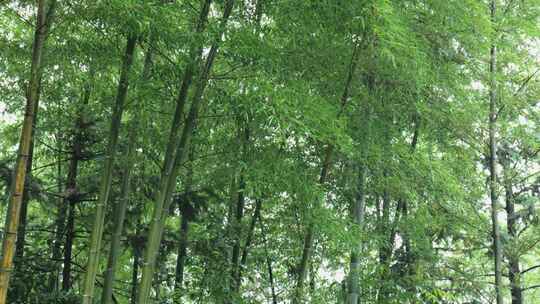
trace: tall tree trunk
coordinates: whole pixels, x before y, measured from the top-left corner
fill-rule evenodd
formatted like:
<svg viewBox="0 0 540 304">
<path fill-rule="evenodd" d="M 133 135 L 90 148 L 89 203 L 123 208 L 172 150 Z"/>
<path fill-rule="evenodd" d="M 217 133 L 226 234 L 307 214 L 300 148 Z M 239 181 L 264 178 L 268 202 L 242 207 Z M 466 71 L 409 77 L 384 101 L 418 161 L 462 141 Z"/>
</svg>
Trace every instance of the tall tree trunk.
<svg viewBox="0 0 540 304">
<path fill-rule="evenodd" d="M 500 239 L 500 230 L 498 222 L 497 172 L 496 170 L 497 156 L 496 128 L 497 104 L 497 85 L 496 80 L 497 58 L 497 50 L 495 44 L 494 40 L 491 45 L 489 66 L 490 80 L 489 103 L 489 164 L 490 178 L 489 183 L 491 207 L 492 234 L 495 277 L 495 282 L 496 304 L 503 304 L 502 289 L 502 251 Z M 491 20 L 494 27 L 496 20 L 496 0 L 491 0 Z"/>
<path fill-rule="evenodd" d="M 133 258 L 131 282 L 130 304 L 136 304 L 137 299 L 138 279 L 139 274 L 140 262 L 142 258 L 142 246 L 143 242 L 141 242 L 142 238 L 141 237 L 141 219 L 139 215 L 137 223 L 134 237 L 131 242 Z"/>
<path fill-rule="evenodd" d="M 27 175 L 26 183 L 21 206 L 20 217 L 16 247 L 16 256 L 14 260 L 15 273 L 21 272 L 24 268 L 24 253 L 26 238 L 25 239 L 26 233 L 27 220 L 28 206 L 30 193 L 30 189 L 29 181 L 31 178 L 31 172 L 33 153 L 33 142 L 31 146 L 28 163 L 26 177 Z"/>
<path fill-rule="evenodd" d="M 350 267 L 348 287 L 347 304 L 358 304 L 360 295 L 359 285 L 360 269 L 360 264 L 361 244 L 359 239 L 351 251 L 350 263 Z M 365 192 L 364 188 L 365 182 L 365 167 L 361 164 L 358 169 L 358 178 L 356 190 L 356 195 L 353 206 L 351 216 L 353 223 L 362 229 L 364 218 L 364 206 Z"/>
<path fill-rule="evenodd" d="M 25 111 L 18 152 L 18 156 L 12 182 L 4 232 L 2 248 L 2 254 L 0 262 L 0 304 L 5 304 L 6 301 L 15 248 L 23 194 L 24 190 L 32 137 L 35 115 L 38 108 L 41 77 L 43 52 L 46 40 L 53 16 L 56 4 L 56 0 L 51 0 L 48 6 L 46 0 L 38 0 L 38 4 L 36 23 L 33 46 L 31 67 L 29 83 L 27 90 Z"/>
<path fill-rule="evenodd" d="M 234 212 L 233 232 L 234 242 L 232 250 L 231 265 L 231 279 L 230 290 L 238 294 L 241 285 L 240 264 L 241 255 L 242 229 L 242 221 L 244 216 L 245 198 L 245 191 L 246 187 L 245 180 L 245 169 L 241 167 L 239 174 L 239 180 L 238 184 L 236 206 Z M 242 150 L 240 154 L 243 161 L 245 161 L 247 156 L 247 148 L 249 141 L 249 129 L 246 125 L 243 132 L 239 130 L 238 139 L 239 139 L 239 143 L 242 147 Z M 242 129 L 241 125 L 238 129 Z"/>
<path fill-rule="evenodd" d="M 65 234 L 64 256 L 63 259 L 62 282 L 62 291 L 69 291 L 72 285 L 71 278 L 72 254 L 73 244 L 75 236 L 75 223 L 76 203 L 75 199 L 68 199 L 67 207 L 68 206 L 66 229 Z"/>
<path fill-rule="evenodd" d="M 24 254 L 27 219 L 28 206 L 31 188 L 31 175 L 34 150 L 34 134 L 37 118 L 37 114 L 34 120 L 34 124 L 32 132 L 32 139 L 30 144 L 30 148 L 27 166 L 26 170 L 25 187 L 24 189 L 20 214 L 20 222 L 17 234 L 16 251 L 16 255 L 14 261 L 15 276 L 20 276 L 20 278 L 24 280 Z M 18 284 L 14 293 L 15 295 L 14 300 L 19 301 L 26 302 L 26 295 L 25 286 L 21 286 Z M 33 109 L 36 114 L 38 109 Z"/>
<path fill-rule="evenodd" d="M 383 243 L 379 247 L 379 262 L 382 270 L 379 290 L 377 298 L 377 303 L 383 304 L 388 302 L 389 286 L 388 278 L 389 280 L 389 266 L 393 248 L 394 239 L 392 235 L 390 217 L 391 198 L 388 192 L 385 188 L 382 198 L 382 215 L 379 220 L 379 232 L 383 237 Z M 385 181 L 387 178 L 387 174 L 385 171 L 384 177 Z"/>
<path fill-rule="evenodd" d="M 113 290 L 117 261 L 120 253 L 121 245 L 121 241 L 127 208 L 129 203 L 129 198 L 131 190 L 131 177 L 136 155 L 137 133 L 137 125 L 140 119 L 140 109 L 135 109 L 135 116 L 131 122 L 129 128 L 127 155 L 126 163 L 122 175 L 121 191 L 119 201 L 116 203 L 114 213 L 114 224 L 109 253 L 107 268 L 104 275 L 104 281 L 101 304 L 110 304 L 113 300 Z M 142 78 L 143 82 L 147 81 L 149 77 L 150 66 L 152 61 L 152 50 L 148 49 L 145 56 Z M 137 105 L 134 107 L 139 107 L 142 105 Z"/>
<path fill-rule="evenodd" d="M 358 172 L 357 177 L 355 193 L 353 204 L 350 209 L 351 213 L 350 216 L 353 223 L 363 232 L 363 226 L 365 214 L 365 188 L 367 167 L 365 163 L 365 156 L 366 147 L 369 146 L 371 130 L 371 110 L 368 106 L 365 110 L 365 119 L 367 127 L 362 126 L 366 131 L 362 139 L 366 146 L 361 148 L 360 155 L 362 158 L 359 162 L 357 168 Z M 349 274 L 346 281 L 343 282 L 342 287 L 345 292 L 343 294 L 345 304 L 358 304 L 360 301 L 360 267 L 362 247 L 361 238 L 357 236 L 356 244 L 351 251 L 349 270 Z M 373 94 L 375 83 L 374 73 L 370 71 L 367 76 L 367 85 L 370 95 Z"/>
<path fill-rule="evenodd" d="M 174 303 L 181 303 L 184 274 L 185 262 L 187 258 L 187 248 L 189 240 L 189 229 L 190 221 L 194 219 L 197 212 L 196 212 L 194 203 L 191 199 L 190 195 L 187 195 L 185 200 L 178 200 L 178 207 L 181 214 L 181 219 L 177 257 L 175 272 L 174 293 Z M 194 149 L 193 146 L 190 150 L 188 164 L 188 171 L 186 175 L 186 182 L 185 193 L 191 193 L 193 181 L 193 171 Z"/>
<path fill-rule="evenodd" d="M 269 278 L 269 281 L 271 290 L 272 300 L 272 304 L 276 304 L 278 303 L 277 296 L 275 288 L 274 278 L 273 271 L 272 263 L 271 259 L 267 253 L 266 255 L 266 260 Z"/>
<path fill-rule="evenodd" d="M 239 293 L 242 281 L 242 271 L 246 264 L 247 260 L 248 252 L 252 239 L 257 220 L 260 214 L 261 204 L 261 200 L 257 199 L 254 211 L 246 238 L 246 242 L 241 254 L 240 255 L 242 230 L 241 222 L 243 217 L 245 184 L 243 168 L 241 167 L 238 197 L 235 215 L 235 230 L 234 235 L 236 238 L 232 253 L 232 279 L 231 290 L 238 294 Z M 263 8 L 264 0 L 256 0 L 254 13 L 252 17 L 255 27 L 255 34 L 259 33 L 260 29 L 260 24 Z M 249 118 L 247 119 L 244 129 L 243 140 L 241 134 L 239 134 L 240 140 L 242 143 L 243 149 L 242 154 L 245 161 L 248 157 L 249 135 Z"/>
<path fill-rule="evenodd" d="M 246 267 L 248 255 L 251 244 L 253 240 L 254 231 L 260 216 L 262 204 L 262 200 L 258 198 L 255 202 L 255 206 L 251 220 L 248 232 L 247 233 L 246 239 L 242 253 L 240 263 L 240 268 L 238 274 L 239 278 L 236 280 L 241 281 L 242 269 Z"/>
<path fill-rule="evenodd" d="M 523 295 L 520 276 L 521 274 L 519 258 L 515 256 L 509 256 L 509 276 L 511 291 L 512 304 L 523 304 Z M 513 238 L 517 238 L 515 218 L 514 204 L 512 200 L 512 194 L 509 194 L 506 207 L 507 211 L 507 227 L 509 235 Z"/>
<path fill-rule="evenodd" d="M 278 302 L 275 287 L 273 269 L 272 265 L 272 261 L 268 252 L 268 247 L 267 230 L 266 230 L 263 222 L 262 217 L 259 216 L 259 222 L 263 238 L 264 245 L 264 249 L 266 264 L 268 272 L 268 277 L 271 291 L 272 299 L 272 304 L 277 304 Z"/>
<path fill-rule="evenodd" d="M 28 205 L 30 196 L 31 186 L 31 176 L 32 166 L 34 151 L 34 143 L 33 138 L 31 141 L 29 155 L 28 159 L 25 186 L 23 193 L 23 197 L 21 206 L 20 217 L 16 247 L 16 256 L 14 261 L 15 267 L 15 272 L 18 272 L 18 270 L 23 268 L 23 265 L 25 242 L 27 219 Z M 33 129 L 35 131 L 35 123 Z M 32 134 L 32 139 L 34 136 Z M 34 111 L 37 112 L 37 109 Z"/>
<path fill-rule="evenodd" d="M 297 280 L 292 302 L 294 304 L 302 303 L 303 290 L 305 281 L 307 274 L 308 263 L 311 258 L 313 241 L 314 240 L 315 228 L 314 223 L 310 221 L 306 230 L 304 237 L 302 256 L 297 269 Z M 338 119 L 344 110 L 349 98 L 350 89 L 353 77 L 356 70 L 358 45 L 354 45 L 353 51 L 350 64 L 348 68 L 347 77 L 345 83 L 344 91 L 341 97 L 341 101 L 340 110 L 338 114 Z M 329 144 L 326 149 L 321 167 L 318 183 L 323 186 L 326 182 L 328 172 L 330 168 L 332 156 L 335 148 Z"/>
<path fill-rule="evenodd" d="M 237 195 L 236 206 L 234 212 L 233 234 L 234 242 L 232 250 L 231 265 L 231 271 L 230 290 L 235 292 L 239 290 L 240 282 L 238 282 L 239 277 L 238 273 L 239 271 L 239 267 L 242 227 L 241 228 L 244 211 L 245 199 L 244 190 L 245 192 L 245 182 L 243 172 L 240 172 Z"/>
<path fill-rule="evenodd" d="M 137 298 L 137 303 L 143 304 L 147 304 L 150 294 L 151 284 L 153 279 L 155 264 L 161 240 L 161 221 L 165 220 L 165 215 L 169 202 L 166 201 L 166 193 L 168 186 L 172 179 L 176 180 L 176 172 L 174 172 L 175 159 L 178 152 L 181 139 L 181 127 L 189 91 L 194 74 L 194 70 L 199 63 L 201 56 L 202 46 L 193 46 L 190 51 L 190 60 L 184 72 L 179 93 L 177 98 L 175 111 L 171 127 L 159 184 L 155 200 L 148 238 L 142 264 L 142 276 L 141 281 L 138 287 Z M 204 0 L 202 4 L 200 14 L 195 29 L 195 33 L 202 33 L 205 27 L 209 12 L 211 0 Z"/>
<path fill-rule="evenodd" d="M 99 261 L 106 209 L 107 204 L 111 187 L 113 168 L 123 111 L 129 84 L 129 76 L 133 61 L 137 37 L 131 34 L 127 40 L 120 76 L 116 98 L 112 116 L 106 154 L 106 158 L 100 184 L 99 194 L 90 239 L 87 267 L 84 277 L 83 297 L 82 304 L 92 304 L 94 295 L 95 278 L 99 267 Z"/>
<path fill-rule="evenodd" d="M 503 164 L 505 196 L 505 204 L 507 223 L 507 232 L 513 241 L 517 237 L 517 228 L 514 198 L 511 181 L 509 178 L 506 166 Z M 512 304 L 523 304 L 523 295 L 520 276 L 521 276 L 520 264 L 519 257 L 509 253 L 508 259 L 509 261 L 509 267 L 508 272 L 510 284 Z"/>
<path fill-rule="evenodd" d="M 131 179 L 131 174 L 134 163 L 136 151 L 136 128 L 137 118 L 131 125 L 129 132 L 129 141 L 127 151 L 127 158 L 125 167 L 122 175 L 121 190 L 120 197 L 115 207 L 114 214 L 114 224 L 109 253 L 107 267 L 104 274 L 104 283 L 101 301 L 102 304 L 108 304 L 112 303 L 113 289 L 116 267 L 121 248 L 121 238 L 129 199 Z"/>
<path fill-rule="evenodd" d="M 65 238 L 62 283 L 62 290 L 66 291 L 70 290 L 72 284 L 71 279 L 72 249 L 75 236 L 75 228 L 76 206 L 79 200 L 79 192 L 77 188 L 77 178 L 79 162 L 82 156 L 82 144 L 84 128 L 84 112 L 90 97 L 90 86 L 87 84 L 84 90 L 82 104 L 78 110 L 71 149 L 71 155 L 69 165 L 65 191 L 65 197 L 63 205 L 67 207 L 67 223 L 65 227 Z"/>
<path fill-rule="evenodd" d="M 131 287 L 130 298 L 130 304 L 136 304 L 137 298 L 138 282 L 139 270 L 142 258 L 142 249 L 144 242 L 140 242 L 141 238 L 141 216 L 140 209 L 137 213 L 137 220 L 135 232 L 135 238 L 132 243 L 133 262 L 132 267 Z M 150 68 L 152 61 L 152 51 L 149 49 L 147 52 L 144 65 L 145 68 L 143 72 L 143 79 L 148 79 L 150 76 Z M 144 165 L 144 161 L 142 164 L 141 172 L 145 172 Z"/>
<path fill-rule="evenodd" d="M 405 249 L 405 258 L 404 273 L 406 273 L 407 277 L 405 284 L 405 289 L 412 295 L 416 294 L 416 284 L 410 280 L 415 274 L 415 266 L 416 260 L 415 255 L 412 248 L 410 234 L 402 232 L 401 235 Z M 416 148 L 420 135 L 421 118 L 417 112 L 413 115 L 414 130 L 410 149 L 411 155 L 415 152 Z M 402 208 L 400 208 L 401 216 L 401 220 L 406 221 L 409 215 L 409 205 L 406 200 L 402 200 Z"/>
<path fill-rule="evenodd" d="M 175 291 L 174 296 L 176 300 L 175 303 L 181 303 L 181 295 L 183 284 L 185 261 L 187 257 L 187 248 L 189 232 L 189 219 L 187 215 L 183 213 L 181 217 L 180 238 L 177 255 L 177 258 L 175 272 Z"/>
<path fill-rule="evenodd" d="M 60 261 L 62 253 L 61 250 L 61 246 L 63 239 L 67 209 L 64 203 L 64 200 L 59 196 L 57 203 L 57 208 L 58 212 L 57 216 L 55 220 L 55 233 L 54 240 L 52 245 L 52 249 L 51 258 L 54 264 L 54 268 L 51 272 L 49 279 L 49 291 L 56 291 L 58 288 L 58 282 L 60 265 L 61 265 Z M 62 193 L 64 188 L 63 186 L 62 173 L 62 160 L 60 154 L 57 158 L 57 193 Z M 60 140 L 60 136 L 57 134 L 56 138 L 58 151 L 61 151 L 62 145 Z"/>
<path fill-rule="evenodd" d="M 184 127 L 180 138 L 178 139 L 178 131 L 188 90 L 191 83 L 192 73 L 194 66 L 189 67 L 186 71 L 178 99 L 169 142 L 166 154 L 159 188 L 156 197 L 146 248 L 143 265 L 141 282 L 139 288 L 137 304 L 145 304 L 149 303 L 149 296 L 157 255 L 161 241 L 166 217 L 167 217 L 173 193 L 176 186 L 176 179 L 179 167 L 183 162 L 189 149 L 194 126 L 196 121 L 205 88 L 221 41 L 221 37 L 233 8 L 234 0 L 229 0 L 225 2 L 225 7 L 221 21 L 219 33 L 216 40 L 212 44 L 207 56 L 206 61 L 200 73 L 195 93 L 193 95 L 191 107 Z M 199 20 L 199 24 L 204 24 L 208 14 L 210 1 L 208 0 L 203 5 L 203 9 Z M 203 27 L 202 25 L 198 28 L 198 32 L 202 31 Z"/>
</svg>

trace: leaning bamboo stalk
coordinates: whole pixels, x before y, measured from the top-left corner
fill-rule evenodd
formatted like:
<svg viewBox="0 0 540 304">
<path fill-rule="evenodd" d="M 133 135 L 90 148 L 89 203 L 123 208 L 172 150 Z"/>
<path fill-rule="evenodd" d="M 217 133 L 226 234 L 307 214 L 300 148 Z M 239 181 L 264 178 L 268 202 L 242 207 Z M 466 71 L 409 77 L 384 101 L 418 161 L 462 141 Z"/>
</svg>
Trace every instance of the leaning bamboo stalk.
<svg viewBox="0 0 540 304">
<path fill-rule="evenodd" d="M 155 234 L 159 231 L 159 227 L 164 207 L 166 191 L 169 180 L 173 174 L 174 163 L 180 142 L 182 119 L 183 118 L 189 89 L 192 83 L 195 68 L 201 57 L 202 47 L 191 47 L 191 60 L 184 71 L 180 90 L 176 102 L 176 106 L 170 131 L 169 138 L 164 159 L 164 163 L 157 192 L 155 198 L 153 213 L 150 224 L 150 229 L 146 246 L 147 248 L 144 254 L 141 270 L 142 274 L 141 280 L 138 287 L 137 298 L 137 303 L 146 303 L 150 293 L 155 261 L 157 257 L 157 248 L 160 244 L 156 242 L 157 238 Z M 204 0 L 195 31 L 200 34 L 204 29 L 209 12 L 211 0 Z"/>
<path fill-rule="evenodd" d="M 109 254 L 107 267 L 105 271 L 103 289 L 101 301 L 102 304 L 109 304 L 113 302 L 113 288 L 118 259 L 121 247 L 121 241 L 127 208 L 129 203 L 129 197 L 131 190 L 131 177 L 136 157 L 137 133 L 137 125 L 140 120 L 140 109 L 136 109 L 135 116 L 132 121 L 129 128 L 128 143 L 126 161 L 122 177 L 120 197 L 115 207 L 114 214 L 115 219 Z M 143 83 L 148 80 L 152 55 L 152 51 L 149 49 L 146 54 L 142 78 Z"/>
<path fill-rule="evenodd" d="M 45 0 L 39 0 L 38 3 L 36 23 L 32 53 L 32 58 L 29 85 L 27 91 L 25 111 L 18 151 L 18 156 L 14 173 L 14 177 L 11 188 L 2 247 L 2 256 L 0 262 L 0 304 L 6 304 L 7 295 L 15 250 L 18 226 L 28 164 L 35 118 L 39 102 L 40 86 L 42 70 L 43 54 L 45 44 L 56 6 L 56 0 L 51 0 L 48 6 Z"/>
<path fill-rule="evenodd" d="M 178 142 L 171 150 L 176 150 L 166 164 L 163 172 L 150 226 L 143 265 L 141 283 L 140 282 L 137 304 L 147 304 L 149 301 L 149 296 L 158 252 L 162 237 L 165 222 L 172 199 L 172 195 L 174 191 L 179 168 L 185 159 L 190 146 L 191 139 L 201 103 L 204 91 L 208 83 L 208 79 L 218 50 L 221 37 L 233 8 L 234 0 L 227 0 L 220 25 L 221 31 L 216 40 L 213 42 L 199 76 L 186 123 Z"/>
<path fill-rule="evenodd" d="M 84 278 L 83 297 L 83 304 L 92 304 L 94 293 L 95 278 L 99 267 L 99 261 L 106 209 L 111 187 L 114 160 L 118 144 L 118 140 L 122 116 L 129 83 L 129 76 L 133 60 L 137 37 L 131 34 L 127 39 L 119 83 L 112 117 L 106 153 L 106 158 L 100 186 L 99 195 L 95 213 L 93 227 L 91 232 L 87 267 Z"/>
</svg>

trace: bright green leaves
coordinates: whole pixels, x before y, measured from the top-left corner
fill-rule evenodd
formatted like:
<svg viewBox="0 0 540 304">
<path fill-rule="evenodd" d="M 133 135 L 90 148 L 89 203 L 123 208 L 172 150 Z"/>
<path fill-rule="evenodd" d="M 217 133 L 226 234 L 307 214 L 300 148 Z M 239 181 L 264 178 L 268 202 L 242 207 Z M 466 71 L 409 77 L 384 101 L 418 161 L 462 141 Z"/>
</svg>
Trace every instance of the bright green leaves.
<svg viewBox="0 0 540 304">
<path fill-rule="evenodd" d="M 131 0 L 127 1 L 117 0 L 112 1 L 97 1 L 88 5 L 86 8 L 88 16 L 91 20 L 94 19 L 94 22 L 97 22 L 97 27 L 102 26 L 106 28 L 113 27 L 127 35 L 131 34 L 138 35 L 150 31 L 153 20 L 151 12 L 155 12 L 159 3 L 151 1 L 147 1 Z"/>
<path fill-rule="evenodd" d="M 290 85 L 279 88 L 275 88 L 271 96 L 270 94 L 271 105 L 275 114 L 279 120 L 282 130 L 289 130 L 299 142 L 304 142 L 314 140 L 329 144 L 340 146 L 350 146 L 350 141 L 344 133 L 344 126 L 338 117 L 339 110 L 336 104 L 332 105 L 326 100 L 321 98 L 312 91 L 309 86 L 305 86 L 303 82 L 299 82 L 294 85 Z"/>
</svg>

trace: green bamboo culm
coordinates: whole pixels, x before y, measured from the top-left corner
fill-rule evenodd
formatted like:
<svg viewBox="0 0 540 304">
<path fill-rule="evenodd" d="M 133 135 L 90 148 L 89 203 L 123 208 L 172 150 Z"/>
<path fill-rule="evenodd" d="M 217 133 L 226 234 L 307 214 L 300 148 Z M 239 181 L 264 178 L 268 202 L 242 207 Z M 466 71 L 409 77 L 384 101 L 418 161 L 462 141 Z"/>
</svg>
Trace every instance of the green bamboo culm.
<svg viewBox="0 0 540 304">
<path fill-rule="evenodd" d="M 104 280 L 101 301 L 102 304 L 108 304 L 113 303 L 113 289 L 118 260 L 121 248 L 121 238 L 123 234 L 123 230 L 127 208 L 129 204 L 129 198 L 131 191 L 131 178 L 136 158 L 137 138 L 138 130 L 137 126 L 141 117 L 141 104 L 136 104 L 133 108 L 135 114 L 129 124 L 128 139 L 128 145 L 126 154 L 126 162 L 123 170 L 120 194 L 120 197 L 114 208 L 114 224 L 109 253 L 107 267 L 104 274 Z M 143 84 L 148 80 L 150 67 L 152 60 L 152 50 L 148 49 L 145 56 L 142 77 Z"/>
<path fill-rule="evenodd" d="M 26 178 L 29 164 L 31 164 L 30 155 L 32 151 L 35 119 L 37 114 L 43 66 L 43 55 L 46 42 L 56 8 L 56 0 L 47 1 L 41 0 L 37 4 L 37 14 L 32 51 L 31 69 L 29 75 L 29 82 L 27 87 L 25 112 L 22 127 L 15 170 L 11 188 L 6 218 L 2 248 L 2 255 L 0 261 L 0 304 L 6 304 L 10 278 L 12 270 L 13 260 L 15 254 L 18 228 L 23 197 L 25 190 Z"/>
<path fill-rule="evenodd" d="M 139 288 L 137 304 L 148 304 L 152 280 L 154 275 L 156 259 L 161 241 L 166 217 L 172 200 L 172 195 L 174 191 L 179 168 L 187 156 L 193 131 L 203 96 L 213 64 L 217 54 L 222 35 L 232 11 L 234 4 L 234 0 L 228 0 L 225 4 L 224 10 L 220 25 L 220 31 L 217 36 L 210 49 L 197 79 L 195 91 L 193 95 L 190 110 L 180 137 L 175 134 L 179 128 L 174 129 L 174 123 L 182 117 L 183 109 L 193 74 L 192 70 L 188 69 L 185 74 L 176 109 L 168 147 L 158 192 L 156 198 L 148 235 L 148 240 L 144 257 L 141 282 Z M 199 20 L 199 25 L 207 19 L 210 1 L 206 1 L 203 6 Z M 202 31 L 202 28 L 198 26 L 198 30 Z"/>
<path fill-rule="evenodd" d="M 131 176 L 135 159 L 136 145 L 136 128 L 133 123 L 129 131 L 129 141 L 127 151 L 127 160 L 123 172 L 122 177 L 120 197 L 114 208 L 114 219 L 115 219 L 111 241 L 107 267 L 104 276 L 104 283 L 101 304 L 107 304 L 112 303 L 113 289 L 116 267 L 121 247 L 121 239 L 127 207 L 129 203 Z"/>
<path fill-rule="evenodd" d="M 497 82 L 496 78 L 497 68 L 497 47 L 494 40 L 490 48 L 489 71 L 490 86 L 489 91 L 489 170 L 490 174 L 489 179 L 489 193 L 491 205 L 491 212 L 493 251 L 494 269 L 495 275 L 494 282 L 495 286 L 496 304 L 503 304 L 502 288 L 502 252 L 500 230 L 498 222 L 498 194 L 497 185 L 498 181 L 497 170 L 497 129 Z M 495 0 L 491 0 L 490 5 L 490 15 L 493 29 L 496 29 L 497 9 L 497 5 Z"/>
<path fill-rule="evenodd" d="M 159 247 L 158 237 L 159 227 L 164 208 L 166 189 L 173 175 L 174 161 L 180 145 L 181 127 L 185 109 L 188 94 L 194 74 L 194 70 L 200 59 L 201 55 L 201 47 L 192 46 L 190 50 L 191 60 L 184 71 L 180 89 L 176 102 L 175 112 L 174 114 L 165 155 L 158 190 L 155 196 L 155 202 L 152 215 L 148 237 L 147 248 L 144 253 L 142 267 L 142 276 L 138 287 L 137 298 L 137 303 L 146 303 L 149 297 L 153 274 L 154 263 L 157 255 L 157 249 L 152 249 Z M 209 12 L 211 0 L 204 0 L 196 27 L 196 32 L 200 33 L 203 31 Z"/>
<path fill-rule="evenodd" d="M 101 177 L 99 195 L 96 207 L 92 229 L 90 237 L 89 251 L 86 271 L 84 275 L 83 298 L 83 304 L 93 304 L 95 279 L 99 268 L 99 261 L 106 209 L 111 187 L 113 168 L 115 156 L 117 149 L 122 116 L 124 111 L 124 106 L 127 95 L 129 83 L 129 76 L 134 57 L 137 38 L 134 34 L 127 37 L 127 41 L 120 74 L 117 93 L 112 116 L 104 166 Z"/>
</svg>

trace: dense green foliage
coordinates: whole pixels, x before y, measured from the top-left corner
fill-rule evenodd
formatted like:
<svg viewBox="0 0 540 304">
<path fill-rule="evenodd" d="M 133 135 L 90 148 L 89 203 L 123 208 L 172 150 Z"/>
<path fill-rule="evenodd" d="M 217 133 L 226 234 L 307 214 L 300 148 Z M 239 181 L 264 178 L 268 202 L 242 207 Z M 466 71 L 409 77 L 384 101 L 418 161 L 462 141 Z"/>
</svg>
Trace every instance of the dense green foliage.
<svg viewBox="0 0 540 304">
<path fill-rule="evenodd" d="M 28 110 L 29 78 L 39 77 L 39 98 L 18 228 L 14 264 L 6 303 L 343 303 L 495 303 L 494 260 L 498 251 L 502 257 L 500 293 L 505 304 L 540 303 L 540 0 L 180 0 L 38 1 L 14 0 L 0 2 L 0 210 L 3 218 L 11 212 L 21 125 Z M 38 5 L 44 5 L 48 21 L 40 72 L 33 72 Z"/>
</svg>

